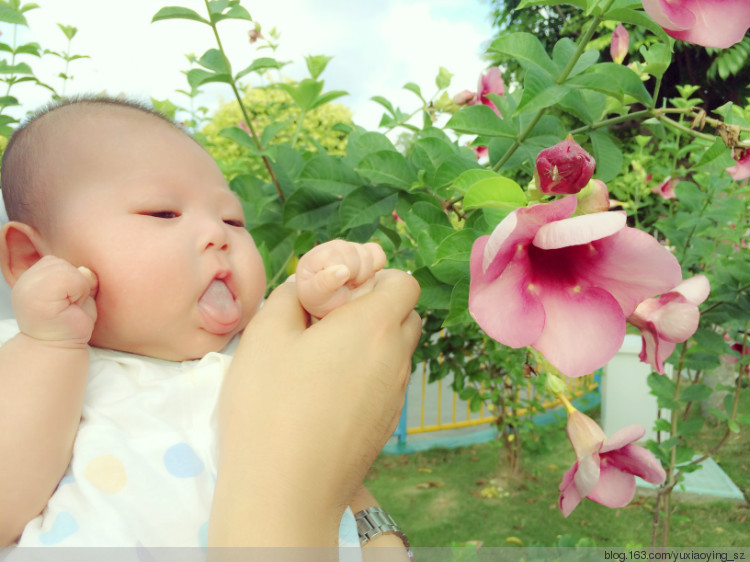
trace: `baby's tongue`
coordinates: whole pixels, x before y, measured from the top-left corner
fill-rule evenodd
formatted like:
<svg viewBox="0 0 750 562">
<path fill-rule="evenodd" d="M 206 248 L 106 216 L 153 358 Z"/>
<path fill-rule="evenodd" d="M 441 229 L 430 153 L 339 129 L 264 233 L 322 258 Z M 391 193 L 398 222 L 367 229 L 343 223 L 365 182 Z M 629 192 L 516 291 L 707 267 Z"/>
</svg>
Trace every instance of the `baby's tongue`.
<svg viewBox="0 0 750 562">
<path fill-rule="evenodd" d="M 237 302 L 223 280 L 214 279 L 199 300 L 199 307 L 204 316 L 209 322 L 209 328 L 218 333 L 225 333 L 234 329 L 241 318 L 241 305 L 238 300 Z"/>
</svg>

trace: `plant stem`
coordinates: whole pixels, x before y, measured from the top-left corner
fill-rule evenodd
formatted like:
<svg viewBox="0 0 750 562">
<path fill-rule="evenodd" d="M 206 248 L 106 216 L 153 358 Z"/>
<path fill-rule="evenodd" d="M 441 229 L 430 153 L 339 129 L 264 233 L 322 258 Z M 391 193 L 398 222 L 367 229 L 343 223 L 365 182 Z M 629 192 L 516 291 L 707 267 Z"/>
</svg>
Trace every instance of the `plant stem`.
<svg viewBox="0 0 750 562">
<path fill-rule="evenodd" d="M 259 152 L 263 150 L 260 140 L 253 126 L 248 112 L 243 102 L 235 80 L 230 74 L 230 85 L 243 115 L 243 118 L 250 132 L 252 138 Z M 269 160 L 266 155 L 260 155 L 263 161 L 266 169 L 276 190 L 282 205 L 285 201 L 285 197 Z M 210 25 L 214 34 L 217 45 L 222 56 L 228 65 L 228 58 L 226 55 L 216 24 L 212 19 L 208 0 L 203 0 L 209 17 Z"/>
<path fill-rule="evenodd" d="M 602 14 L 606 12 L 610 7 L 614 0 L 606 0 L 605 4 L 600 14 L 595 16 L 586 30 L 579 40 L 575 51 L 556 81 L 558 85 L 562 84 L 569 75 L 585 50 L 588 43 L 603 19 Z M 548 108 L 543 108 L 539 110 L 531 121 L 518 136 L 514 139 L 513 143 L 498 162 L 491 168 L 495 171 L 499 171 L 526 139 L 531 132 L 545 114 Z"/>
</svg>

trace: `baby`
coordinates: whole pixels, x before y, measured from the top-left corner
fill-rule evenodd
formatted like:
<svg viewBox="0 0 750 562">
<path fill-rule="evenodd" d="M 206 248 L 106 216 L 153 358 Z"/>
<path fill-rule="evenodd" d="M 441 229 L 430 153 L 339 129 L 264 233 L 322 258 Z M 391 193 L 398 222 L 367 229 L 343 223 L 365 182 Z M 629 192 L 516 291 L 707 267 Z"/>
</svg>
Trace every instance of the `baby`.
<svg viewBox="0 0 750 562">
<path fill-rule="evenodd" d="M 0 322 L 0 427 L 14 430 L 0 432 L 0 546 L 13 543 L 32 546 L 205 546 L 217 460 L 216 399 L 239 335 L 260 306 L 266 287 L 264 268 L 256 246 L 245 227 L 242 207 L 206 150 L 166 118 L 131 103 L 108 99 L 90 99 L 64 103 L 37 116 L 13 136 L 2 161 L 2 191 L 10 221 L 0 231 L 0 266 L 11 288 L 15 321 Z M 295 276 L 301 304 L 318 319 L 355 296 L 386 263 L 379 245 L 333 241 L 316 247 L 301 259 Z M 359 544 L 350 509 L 341 523 L 340 544 Z"/>
</svg>

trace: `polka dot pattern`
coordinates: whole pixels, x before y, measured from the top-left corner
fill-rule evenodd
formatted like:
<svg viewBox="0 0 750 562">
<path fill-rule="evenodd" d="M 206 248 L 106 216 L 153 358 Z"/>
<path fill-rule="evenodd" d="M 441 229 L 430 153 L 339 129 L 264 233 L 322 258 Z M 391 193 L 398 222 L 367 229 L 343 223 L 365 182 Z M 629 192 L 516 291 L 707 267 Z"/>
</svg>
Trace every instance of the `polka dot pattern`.
<svg viewBox="0 0 750 562">
<path fill-rule="evenodd" d="M 46 546 L 51 546 L 59 544 L 78 530 L 79 526 L 75 518 L 69 513 L 65 511 L 58 513 L 51 528 L 47 531 L 40 534 L 39 539 L 42 544 Z"/>
<path fill-rule="evenodd" d="M 122 463 L 117 457 L 110 455 L 104 455 L 95 458 L 87 465 L 84 474 L 88 481 L 104 493 L 110 494 L 119 492 L 124 488 L 127 482 L 127 478 L 125 469 Z"/>
<path fill-rule="evenodd" d="M 188 443 L 181 442 L 172 446 L 165 452 L 163 461 L 168 472 L 172 475 L 179 478 L 193 478 L 198 476 L 203 473 L 205 467 L 203 462 Z"/>
</svg>

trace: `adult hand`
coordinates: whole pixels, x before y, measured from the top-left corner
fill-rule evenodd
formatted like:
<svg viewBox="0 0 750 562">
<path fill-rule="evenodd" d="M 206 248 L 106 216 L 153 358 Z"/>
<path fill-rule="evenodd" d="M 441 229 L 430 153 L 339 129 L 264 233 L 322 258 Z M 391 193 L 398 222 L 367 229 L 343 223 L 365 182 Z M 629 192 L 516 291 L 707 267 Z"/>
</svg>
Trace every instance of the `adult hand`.
<svg viewBox="0 0 750 562">
<path fill-rule="evenodd" d="M 294 283 L 287 283 L 278 288 L 246 329 L 223 386 L 219 404 L 220 446 L 219 472 L 210 525 L 209 544 L 215 546 L 336 546 L 340 515 L 397 424 L 410 371 L 411 357 L 421 332 L 421 321 L 413 309 L 419 296 L 419 285 L 410 275 L 393 269 L 378 272 L 373 291 L 332 311 L 323 320 L 308 328 L 309 317 L 299 304 Z"/>
</svg>

